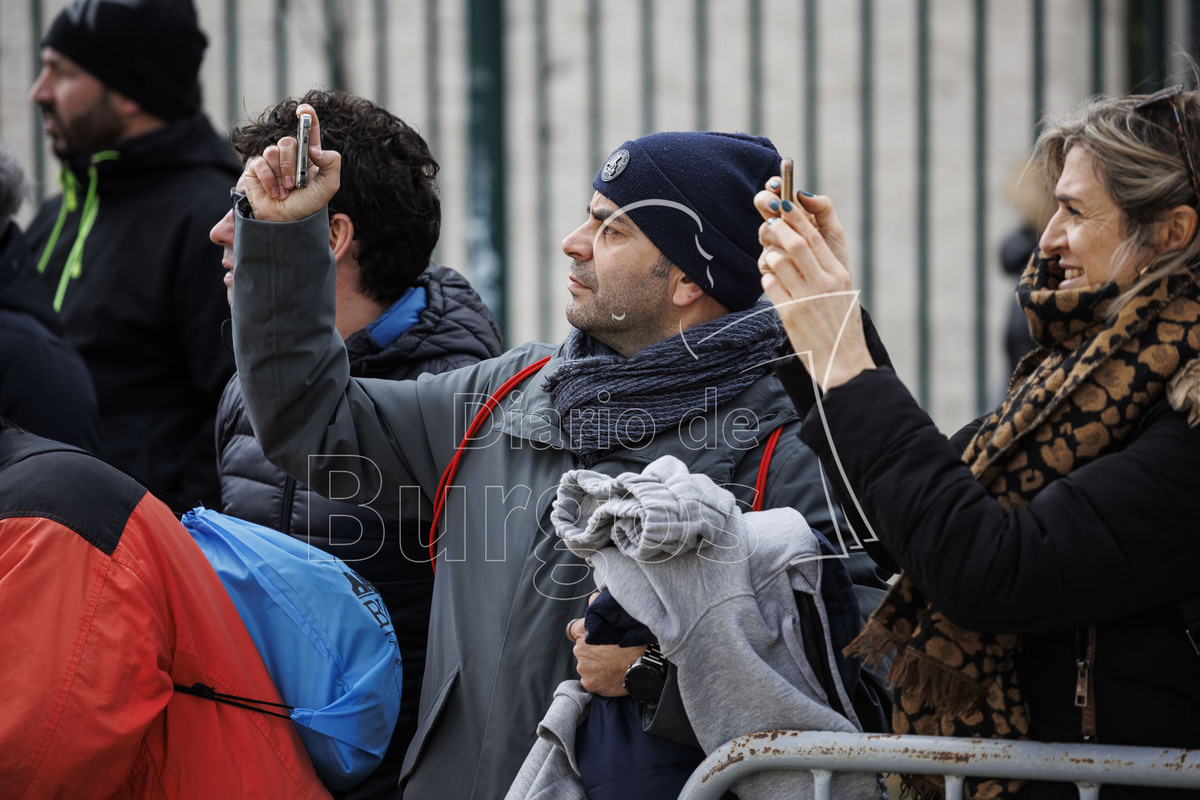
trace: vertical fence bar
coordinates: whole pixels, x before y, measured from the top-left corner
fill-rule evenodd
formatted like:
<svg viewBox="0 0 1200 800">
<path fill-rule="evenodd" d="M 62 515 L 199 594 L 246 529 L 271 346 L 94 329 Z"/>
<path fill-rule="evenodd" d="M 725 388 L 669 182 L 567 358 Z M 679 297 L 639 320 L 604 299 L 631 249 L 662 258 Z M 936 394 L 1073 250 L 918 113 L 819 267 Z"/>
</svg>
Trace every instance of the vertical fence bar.
<svg viewBox="0 0 1200 800">
<path fill-rule="evenodd" d="M 1165 8 L 1164 29 L 1164 37 L 1166 66 L 1164 85 L 1182 83 L 1191 89 L 1194 85 L 1185 54 L 1195 53 L 1191 33 L 1193 29 L 1193 0 L 1169 0 Z"/>
<path fill-rule="evenodd" d="M 468 0 L 468 187 L 468 213 L 467 236 L 468 258 L 476 288 L 495 316 L 506 339 L 512 334 L 507 325 L 505 279 L 506 243 L 506 215 L 504 35 L 503 0 Z"/>
<path fill-rule="evenodd" d="M 549 108 L 549 81 L 550 69 L 548 24 L 548 0 L 534 0 L 535 67 L 535 120 L 538 152 L 540 157 L 536 159 L 537 209 L 537 266 L 539 291 L 538 338 L 542 341 L 550 341 L 550 322 L 554 314 L 552 301 L 557 295 L 549 289 L 556 284 L 552 275 L 551 252 L 553 243 L 550 237 L 551 221 L 550 183 L 551 163 L 551 124 Z"/>
<path fill-rule="evenodd" d="M 655 49 L 654 6 L 653 0 L 641 0 L 641 119 L 642 134 L 653 133 L 655 124 L 654 108 L 655 102 L 655 74 L 654 53 Z"/>
<path fill-rule="evenodd" d="M 42 125 L 42 115 L 36 110 L 31 114 L 32 142 L 32 157 L 34 173 L 33 183 L 35 204 L 40 205 L 47 195 L 45 176 L 46 165 L 45 140 Z M 41 48 L 40 44 L 44 27 L 42 0 L 31 0 L 30 5 L 31 33 L 31 47 L 34 76 L 39 75 L 41 70 Z"/>
<path fill-rule="evenodd" d="M 708 97 L 709 93 L 707 48 L 708 36 L 708 0 L 695 0 L 694 27 L 695 121 L 696 130 L 708 130 Z"/>
<path fill-rule="evenodd" d="M 330 85 L 330 89 L 345 89 L 346 81 L 343 55 L 344 45 L 344 39 L 339 8 L 339 0 L 325 0 L 324 6 L 325 28 L 325 48 Z"/>
<path fill-rule="evenodd" d="M 916 154 L 917 190 L 916 272 L 917 310 L 917 399 L 921 406 L 928 409 L 930 400 L 930 364 L 931 358 L 930 315 L 929 240 L 929 128 L 930 106 L 929 27 L 929 0 L 917 0 L 917 106 Z"/>
<path fill-rule="evenodd" d="M 860 0 L 860 56 L 861 60 L 860 95 L 860 197 L 863 235 L 862 241 L 861 304 L 868 309 L 873 308 L 874 286 L 874 188 L 873 106 L 874 72 L 874 0 Z"/>
<path fill-rule="evenodd" d="M 1033 142 L 1039 136 L 1043 126 L 1042 118 L 1045 108 L 1044 92 L 1045 88 L 1045 15 L 1044 0 L 1031 0 L 1032 48 L 1032 84 L 1031 89 L 1033 124 Z"/>
<path fill-rule="evenodd" d="M 987 294 L 986 211 L 988 182 L 986 158 L 987 150 L 987 0 L 975 0 L 974 17 L 974 170 L 974 239 L 975 281 L 974 292 L 975 314 L 975 411 L 982 414 L 989 405 L 988 379 Z"/>
<path fill-rule="evenodd" d="M 748 66 L 749 84 L 748 88 L 749 104 L 748 114 L 749 118 L 749 132 L 760 136 L 763 132 L 763 119 L 762 106 L 763 84 L 762 25 L 762 0 L 749 0 L 748 15 Z"/>
<path fill-rule="evenodd" d="M 389 92 L 387 47 L 388 29 L 388 15 L 387 0 L 374 0 L 374 27 L 375 103 L 387 109 Z"/>
<path fill-rule="evenodd" d="M 225 0 L 224 6 L 225 24 L 225 60 L 226 120 L 229 125 L 233 125 L 239 114 L 239 59 L 238 55 L 239 35 L 236 0 Z"/>
<path fill-rule="evenodd" d="M 425 119 L 420 131 L 434 157 L 442 164 L 441 140 L 440 53 L 440 25 L 438 0 L 426 0 L 424 7 L 424 32 L 425 54 L 424 63 L 425 85 Z M 431 255 L 431 259 L 440 262 L 444 248 L 440 239 Z"/>
<path fill-rule="evenodd" d="M 588 107 L 588 160 L 591 167 L 597 169 L 604 160 L 603 145 L 601 141 L 602 116 L 601 112 L 603 87 L 600 24 L 600 0 L 587 0 L 587 55 Z"/>
<path fill-rule="evenodd" d="M 273 23 L 275 66 L 275 96 L 277 100 L 282 99 L 288 94 L 288 80 L 287 73 L 288 69 L 289 51 L 287 37 L 287 24 L 289 13 L 288 0 L 276 0 L 274 8 Z"/>
<path fill-rule="evenodd" d="M 1090 76 L 1091 94 L 1096 95 L 1103 93 L 1104 89 L 1104 0 L 1091 0 L 1090 29 L 1091 55 Z"/>
<path fill-rule="evenodd" d="M 1145 44 L 1143 70 L 1147 85 L 1146 92 L 1156 91 L 1165 85 L 1166 77 L 1166 54 L 1165 31 L 1166 15 L 1165 0 L 1144 0 L 1138 7 L 1144 15 Z"/>
<path fill-rule="evenodd" d="M 822 769 L 813 769 L 811 772 L 813 778 L 814 788 L 814 800 L 832 800 L 833 774 L 831 771 Z"/>
<path fill-rule="evenodd" d="M 816 0 L 805 0 L 804 13 L 805 68 L 804 73 L 804 101 L 806 182 L 810 192 L 819 191 L 817 126 L 818 79 L 817 56 L 817 23 Z"/>
<path fill-rule="evenodd" d="M 433 154 L 437 157 L 441 154 L 441 123 L 440 111 L 441 107 L 440 86 L 440 44 L 439 5 L 438 0 L 426 0 L 424 7 L 425 29 L 425 83 L 426 105 L 424 137 Z"/>
</svg>

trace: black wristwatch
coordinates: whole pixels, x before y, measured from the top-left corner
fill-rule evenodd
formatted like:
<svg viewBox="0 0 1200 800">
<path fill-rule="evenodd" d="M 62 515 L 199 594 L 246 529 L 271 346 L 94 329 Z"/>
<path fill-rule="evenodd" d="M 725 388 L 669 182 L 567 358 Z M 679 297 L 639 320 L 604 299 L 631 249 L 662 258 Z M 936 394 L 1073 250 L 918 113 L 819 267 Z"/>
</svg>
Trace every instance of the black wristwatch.
<svg viewBox="0 0 1200 800">
<path fill-rule="evenodd" d="M 252 207 L 247 196 L 242 193 L 237 202 L 237 208 L 244 218 L 249 219 L 255 219 Z"/>
<path fill-rule="evenodd" d="M 629 667 L 624 676 L 624 687 L 628 694 L 641 702 L 650 703 L 658 703 L 665 683 L 668 662 L 663 656 L 656 642 L 647 646 L 642 656 Z"/>
</svg>

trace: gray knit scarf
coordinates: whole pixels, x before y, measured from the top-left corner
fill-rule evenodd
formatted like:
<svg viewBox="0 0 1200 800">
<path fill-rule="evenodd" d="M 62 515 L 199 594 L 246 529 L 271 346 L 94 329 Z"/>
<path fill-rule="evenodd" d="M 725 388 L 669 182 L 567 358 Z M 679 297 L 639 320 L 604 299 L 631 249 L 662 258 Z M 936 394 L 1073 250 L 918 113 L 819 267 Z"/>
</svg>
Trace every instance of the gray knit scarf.
<svg viewBox="0 0 1200 800">
<path fill-rule="evenodd" d="M 546 382 L 545 387 L 575 450 L 588 462 L 597 454 L 615 447 L 644 446 L 655 434 L 700 415 L 734 397 L 770 370 L 769 362 L 784 336 L 779 319 L 770 302 L 761 302 L 747 311 L 730 313 L 641 350 L 628 359 L 577 329 L 572 331 L 565 345 L 567 360 Z"/>
</svg>

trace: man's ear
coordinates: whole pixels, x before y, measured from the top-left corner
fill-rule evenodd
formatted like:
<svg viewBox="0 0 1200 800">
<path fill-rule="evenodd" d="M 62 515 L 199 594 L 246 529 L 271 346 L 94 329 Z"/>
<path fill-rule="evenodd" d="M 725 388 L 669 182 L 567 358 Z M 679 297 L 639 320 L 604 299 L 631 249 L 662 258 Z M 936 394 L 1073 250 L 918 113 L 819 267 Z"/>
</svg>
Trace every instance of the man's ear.
<svg viewBox="0 0 1200 800">
<path fill-rule="evenodd" d="M 147 111 L 140 103 L 117 91 L 111 90 L 109 95 L 112 107 L 123 122 L 123 131 L 120 138 L 124 139 L 131 138 L 155 130 L 164 124 L 163 120 Z"/>
<path fill-rule="evenodd" d="M 677 267 L 673 267 L 671 300 L 677 307 L 684 308 L 707 296 L 699 285 Z"/>
<path fill-rule="evenodd" d="M 330 247 L 333 252 L 336 261 L 340 261 L 349 251 L 353 243 L 355 230 L 353 221 L 347 214 L 339 212 L 332 215 L 330 222 Z"/>
<path fill-rule="evenodd" d="M 1167 252 L 1186 248 L 1192 241 L 1197 232 L 1198 218 L 1197 210 L 1191 206 L 1180 205 L 1167 210 L 1159 224 L 1158 233 L 1158 244 L 1161 252 Z"/>
</svg>

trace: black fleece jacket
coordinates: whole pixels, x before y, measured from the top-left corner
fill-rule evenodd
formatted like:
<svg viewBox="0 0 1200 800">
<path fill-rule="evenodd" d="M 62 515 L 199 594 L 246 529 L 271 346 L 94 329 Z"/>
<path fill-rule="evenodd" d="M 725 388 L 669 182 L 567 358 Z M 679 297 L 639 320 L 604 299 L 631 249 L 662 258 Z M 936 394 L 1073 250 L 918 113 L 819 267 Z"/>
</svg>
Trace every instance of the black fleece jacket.
<svg viewBox="0 0 1200 800">
<path fill-rule="evenodd" d="M 233 371 L 233 358 L 221 342 L 221 323 L 230 316 L 222 276 L 220 248 L 208 241 L 208 230 L 228 211 L 229 193 L 240 171 L 230 149 L 200 113 L 63 166 L 63 195 L 46 200 L 27 230 L 35 265 L 44 261 L 40 276 L 57 300 L 65 339 L 80 353 L 92 374 L 99 405 L 105 456 L 112 462 L 186 505 L 215 505 L 219 496 L 211 433 L 220 392 Z M 78 275 L 62 275 L 69 262 L 78 267 Z"/>
</svg>

